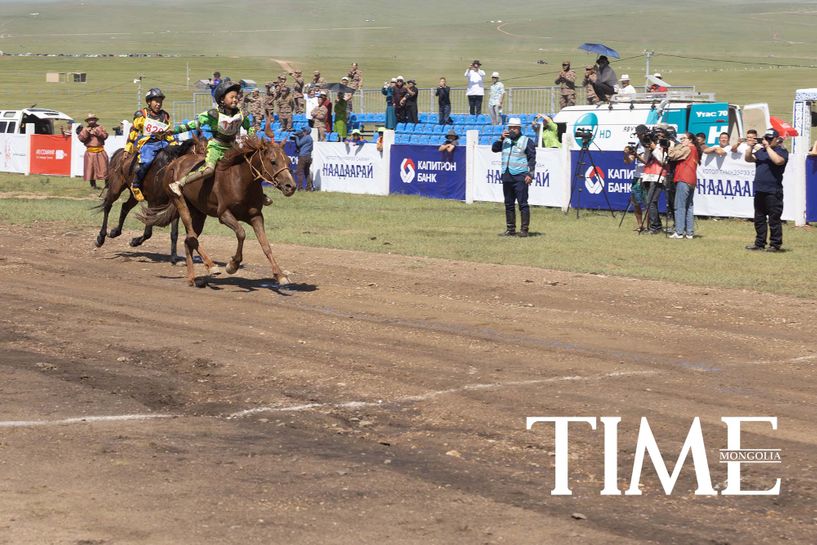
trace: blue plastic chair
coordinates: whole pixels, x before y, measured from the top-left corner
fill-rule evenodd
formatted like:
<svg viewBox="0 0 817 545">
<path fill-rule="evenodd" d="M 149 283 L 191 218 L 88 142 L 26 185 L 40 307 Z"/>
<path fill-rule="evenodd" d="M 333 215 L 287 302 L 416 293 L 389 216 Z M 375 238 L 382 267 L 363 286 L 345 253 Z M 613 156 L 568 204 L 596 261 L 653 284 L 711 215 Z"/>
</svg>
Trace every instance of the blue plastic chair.
<svg viewBox="0 0 817 545">
<path fill-rule="evenodd" d="M 407 123 L 401 122 L 396 125 L 396 132 L 400 133 L 402 132 L 406 132 L 407 128 Z"/>
</svg>

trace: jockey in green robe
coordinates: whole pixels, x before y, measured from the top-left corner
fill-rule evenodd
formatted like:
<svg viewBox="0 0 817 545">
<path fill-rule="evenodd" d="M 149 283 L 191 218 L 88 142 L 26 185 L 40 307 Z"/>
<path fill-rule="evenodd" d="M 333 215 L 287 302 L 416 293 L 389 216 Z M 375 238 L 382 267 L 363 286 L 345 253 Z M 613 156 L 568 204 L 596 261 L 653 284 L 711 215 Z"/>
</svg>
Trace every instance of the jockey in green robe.
<svg viewBox="0 0 817 545">
<path fill-rule="evenodd" d="M 211 129 L 213 136 L 208 140 L 205 163 L 202 167 L 187 174 L 183 177 L 169 185 L 169 189 L 177 196 L 182 196 L 182 189 L 187 183 L 204 178 L 214 173 L 218 161 L 223 158 L 225 153 L 235 146 L 236 139 L 242 127 L 251 135 L 255 132 L 248 117 L 244 116 L 239 108 L 238 94 L 241 88 L 239 84 L 225 79 L 215 89 L 213 95 L 217 108 L 200 113 L 196 119 L 184 124 L 178 125 L 173 131 L 174 135 L 207 126 Z"/>
</svg>

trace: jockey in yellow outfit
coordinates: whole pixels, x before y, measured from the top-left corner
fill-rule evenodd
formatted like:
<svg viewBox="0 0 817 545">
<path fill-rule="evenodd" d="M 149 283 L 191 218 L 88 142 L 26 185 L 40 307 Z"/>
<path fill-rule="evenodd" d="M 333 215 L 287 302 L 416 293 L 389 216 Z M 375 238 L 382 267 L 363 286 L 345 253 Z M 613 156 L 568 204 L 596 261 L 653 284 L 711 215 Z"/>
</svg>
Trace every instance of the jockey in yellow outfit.
<svg viewBox="0 0 817 545">
<path fill-rule="evenodd" d="M 176 140 L 168 130 L 170 126 L 170 115 L 162 107 L 165 96 L 159 88 L 151 88 L 145 98 L 148 107 L 138 110 L 134 115 L 133 123 L 125 147 L 126 158 L 135 152 L 139 155 L 139 165 L 131 185 L 131 191 L 135 199 L 140 202 L 145 199 L 141 191 L 141 184 L 151 164 L 159 152 L 170 145 L 177 144 Z"/>
</svg>

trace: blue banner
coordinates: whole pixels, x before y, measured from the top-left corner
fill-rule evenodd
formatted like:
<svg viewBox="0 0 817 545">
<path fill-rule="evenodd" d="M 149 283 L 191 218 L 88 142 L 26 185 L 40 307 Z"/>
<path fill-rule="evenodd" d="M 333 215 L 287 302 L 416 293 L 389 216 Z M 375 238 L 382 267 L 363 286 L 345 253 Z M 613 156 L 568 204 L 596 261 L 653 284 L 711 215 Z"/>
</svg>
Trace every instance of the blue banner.
<svg viewBox="0 0 817 545">
<path fill-rule="evenodd" d="M 575 208 L 605 210 L 609 208 L 616 210 L 625 210 L 629 202 L 634 168 L 632 164 L 625 164 L 623 160 L 623 152 L 613 151 L 592 151 L 583 154 L 579 162 L 580 151 L 571 151 L 572 170 L 571 175 L 571 196 L 570 207 Z M 658 205 L 663 209 L 664 195 Z"/>
<path fill-rule="evenodd" d="M 459 200 L 465 200 L 465 146 L 456 147 L 453 153 L 440 152 L 436 146 L 418 145 L 392 145 L 389 178 L 390 193 L 417 195 L 428 197 Z"/>
<path fill-rule="evenodd" d="M 817 220 L 817 157 L 809 156 L 806 159 L 806 221 L 812 222 Z"/>
</svg>

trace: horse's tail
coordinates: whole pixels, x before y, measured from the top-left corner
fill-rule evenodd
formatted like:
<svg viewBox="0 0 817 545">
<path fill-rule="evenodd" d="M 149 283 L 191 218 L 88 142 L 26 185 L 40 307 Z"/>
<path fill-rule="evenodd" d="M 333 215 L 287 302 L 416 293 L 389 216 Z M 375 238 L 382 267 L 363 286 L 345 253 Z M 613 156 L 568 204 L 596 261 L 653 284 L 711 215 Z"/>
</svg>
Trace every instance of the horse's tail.
<svg viewBox="0 0 817 545">
<path fill-rule="evenodd" d="M 174 201 L 170 200 L 167 204 L 153 207 L 144 208 L 137 214 L 137 218 L 147 226 L 151 226 L 164 227 L 170 224 L 174 219 L 178 217 L 178 211 Z"/>
</svg>

